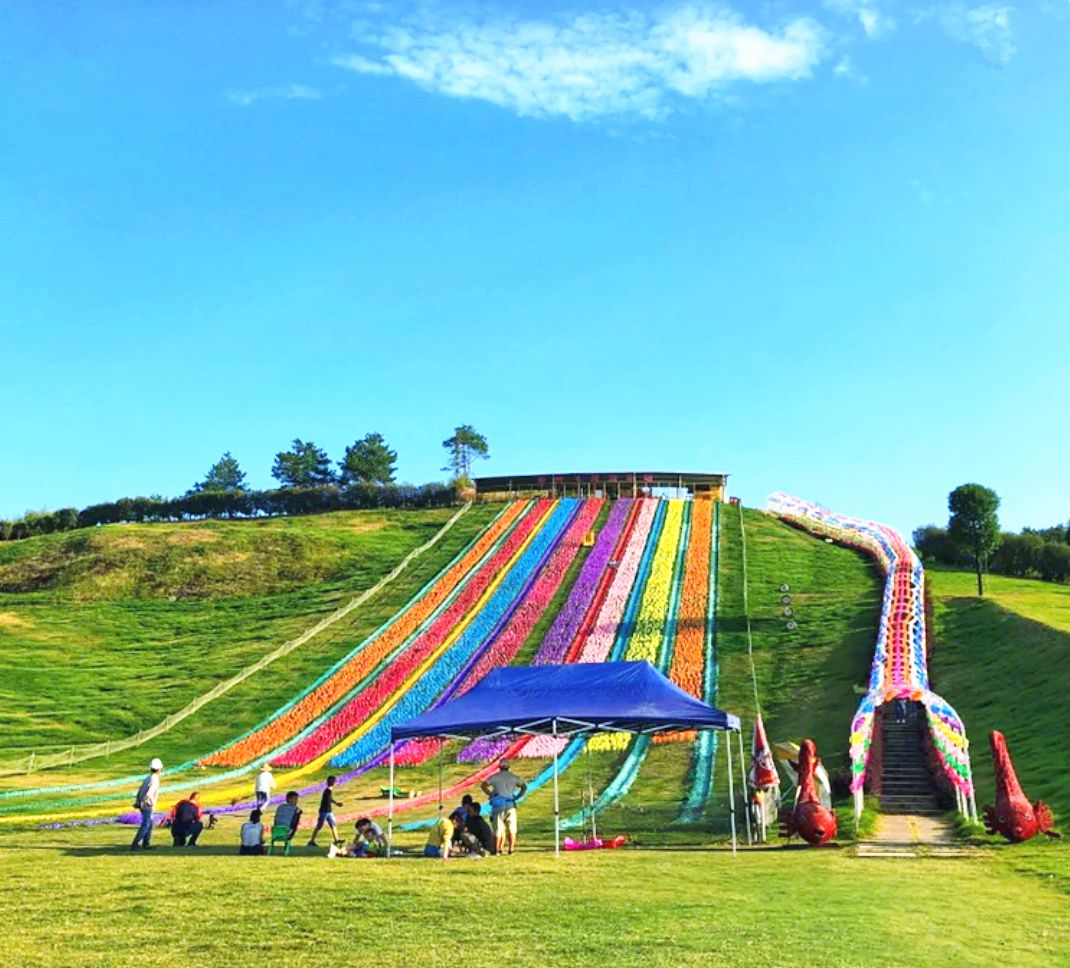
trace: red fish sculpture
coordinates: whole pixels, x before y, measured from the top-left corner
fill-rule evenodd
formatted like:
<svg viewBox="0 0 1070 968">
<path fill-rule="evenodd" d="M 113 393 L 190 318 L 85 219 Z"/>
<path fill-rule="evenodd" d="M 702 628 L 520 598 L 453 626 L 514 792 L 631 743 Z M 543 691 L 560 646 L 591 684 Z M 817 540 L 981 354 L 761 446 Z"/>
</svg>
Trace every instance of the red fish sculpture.
<svg viewBox="0 0 1070 968">
<path fill-rule="evenodd" d="M 794 809 L 784 815 L 781 827 L 782 835 L 789 837 L 796 834 L 812 846 L 821 846 L 829 842 L 837 834 L 837 821 L 834 811 L 822 805 L 817 794 L 815 774 L 819 761 L 816 745 L 811 739 L 805 739 L 801 745 L 799 759 L 799 793 Z"/>
<path fill-rule="evenodd" d="M 1040 833 L 1055 837 L 1060 836 L 1053 831 L 1053 817 L 1049 806 L 1042 801 L 1031 803 L 1025 795 L 1018 780 L 1003 734 L 994 730 L 989 735 L 996 781 L 996 806 L 984 806 L 984 824 L 990 834 L 1001 834 L 1012 843 L 1025 842 Z"/>
</svg>

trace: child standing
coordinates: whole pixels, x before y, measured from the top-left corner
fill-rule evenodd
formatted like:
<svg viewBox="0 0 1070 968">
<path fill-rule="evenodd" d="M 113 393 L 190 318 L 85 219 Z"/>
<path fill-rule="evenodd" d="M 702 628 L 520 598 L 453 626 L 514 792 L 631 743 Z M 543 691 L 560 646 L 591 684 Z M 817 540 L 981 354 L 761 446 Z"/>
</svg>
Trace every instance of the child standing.
<svg viewBox="0 0 1070 968">
<path fill-rule="evenodd" d="M 333 790 L 337 777 L 331 774 L 327 778 L 325 788 L 322 793 L 318 813 L 317 822 L 308 845 L 310 847 L 316 847 L 316 837 L 318 833 L 326 823 L 329 828 L 333 842 L 337 844 L 339 840 L 337 828 L 333 813 L 333 806 L 343 806 L 342 802 L 335 799 L 333 795 Z"/>
</svg>

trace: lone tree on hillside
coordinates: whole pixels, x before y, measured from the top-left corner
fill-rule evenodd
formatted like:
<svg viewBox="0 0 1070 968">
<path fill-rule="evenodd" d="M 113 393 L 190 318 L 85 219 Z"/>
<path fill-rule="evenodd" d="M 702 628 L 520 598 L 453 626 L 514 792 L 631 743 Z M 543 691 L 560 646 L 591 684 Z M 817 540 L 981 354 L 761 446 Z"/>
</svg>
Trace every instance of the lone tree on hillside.
<svg viewBox="0 0 1070 968">
<path fill-rule="evenodd" d="M 188 493 L 201 492 L 207 492 L 212 493 L 242 491 L 246 490 L 246 476 L 235 459 L 228 450 L 210 469 L 203 481 L 195 484 Z"/>
<path fill-rule="evenodd" d="M 989 558 L 999 546 L 1002 538 L 997 515 L 1000 499 L 994 491 L 981 485 L 971 483 L 959 486 L 949 494 L 948 505 L 951 513 L 948 529 L 952 541 L 971 556 L 975 564 L 979 597 L 984 595 L 983 574 Z"/>
<path fill-rule="evenodd" d="M 340 482 L 344 487 L 356 484 L 375 484 L 384 485 L 394 482 L 397 453 L 387 445 L 384 437 L 375 431 L 346 448 L 344 460 L 338 462 Z"/>
<path fill-rule="evenodd" d="M 299 439 L 294 439 L 290 451 L 276 453 L 271 475 L 285 487 L 296 487 L 309 488 L 333 483 L 335 479 L 327 453 L 312 442 L 305 442 Z"/>
<path fill-rule="evenodd" d="M 454 435 L 443 441 L 442 445 L 449 454 L 447 465 L 442 469 L 452 472 L 455 479 L 470 479 L 472 463 L 476 459 L 487 459 L 489 455 L 488 441 L 470 425 L 462 425 L 455 428 Z"/>
</svg>

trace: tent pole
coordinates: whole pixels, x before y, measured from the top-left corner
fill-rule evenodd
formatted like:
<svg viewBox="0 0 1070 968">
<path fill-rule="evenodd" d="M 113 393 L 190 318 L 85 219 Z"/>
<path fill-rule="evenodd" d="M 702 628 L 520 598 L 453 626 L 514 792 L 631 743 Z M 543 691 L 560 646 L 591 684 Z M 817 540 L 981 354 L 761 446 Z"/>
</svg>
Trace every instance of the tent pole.
<svg viewBox="0 0 1070 968">
<path fill-rule="evenodd" d="M 391 858 L 392 848 L 392 831 L 394 804 L 395 743 L 391 738 L 389 757 L 389 794 L 388 817 L 387 848 L 387 858 Z"/>
<path fill-rule="evenodd" d="M 443 811 L 443 759 L 442 750 L 445 743 L 441 743 L 439 748 L 438 763 L 438 809 L 440 817 Z"/>
<path fill-rule="evenodd" d="M 743 816 L 747 831 L 747 838 L 749 847 L 753 845 L 750 804 L 750 799 L 748 794 L 746 769 L 742 736 L 742 730 L 737 732 L 739 746 L 741 779 L 741 794 L 744 804 Z"/>
<path fill-rule="evenodd" d="M 732 762 L 732 750 L 731 749 L 730 734 L 726 743 L 729 803 L 731 837 L 732 845 L 732 852 L 735 856 L 737 849 L 736 826 L 733 780 L 732 773 L 733 769 Z"/>
<path fill-rule="evenodd" d="M 555 852 L 555 858 L 560 856 L 559 798 L 558 773 L 557 726 L 556 718 L 552 719 L 553 755 L 553 780 Z"/>
</svg>

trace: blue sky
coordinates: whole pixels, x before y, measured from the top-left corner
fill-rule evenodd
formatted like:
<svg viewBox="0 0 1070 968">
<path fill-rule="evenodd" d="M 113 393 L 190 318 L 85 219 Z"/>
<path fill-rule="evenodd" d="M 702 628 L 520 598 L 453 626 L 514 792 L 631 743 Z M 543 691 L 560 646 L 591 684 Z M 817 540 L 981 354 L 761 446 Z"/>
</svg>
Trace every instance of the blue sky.
<svg viewBox="0 0 1070 968">
<path fill-rule="evenodd" d="M 400 451 L 399 476 L 416 482 L 441 476 L 441 441 L 457 423 L 472 422 L 492 443 L 488 473 L 650 468 L 727 471 L 747 504 L 779 489 L 904 528 L 946 519 L 946 492 L 963 481 L 985 482 L 1002 494 L 1005 526 L 1047 525 L 1070 517 L 1066 371 L 1070 334 L 1070 3 L 894 2 L 890 0 L 776 0 L 760 4 L 432 3 L 104 2 L 77 5 L 17 0 L 0 9 L 0 415 L 0 515 L 187 488 L 228 448 L 258 486 L 269 486 L 272 455 L 299 435 L 340 456 L 346 443 L 376 429 Z"/>
</svg>

